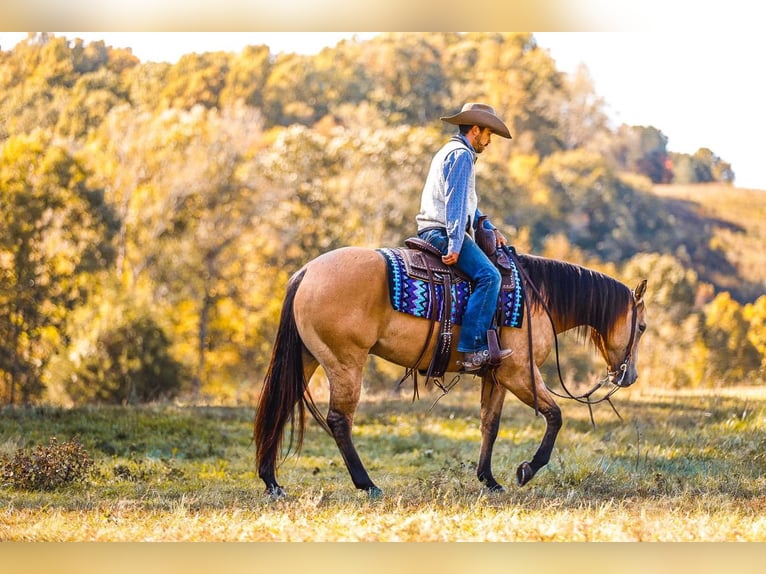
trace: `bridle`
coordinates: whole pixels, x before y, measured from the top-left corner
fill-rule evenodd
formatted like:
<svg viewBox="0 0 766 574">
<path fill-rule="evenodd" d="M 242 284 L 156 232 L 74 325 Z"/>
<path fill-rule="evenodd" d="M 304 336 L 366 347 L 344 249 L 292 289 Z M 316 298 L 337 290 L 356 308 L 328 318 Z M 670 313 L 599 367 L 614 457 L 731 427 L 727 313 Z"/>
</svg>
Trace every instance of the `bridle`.
<svg viewBox="0 0 766 574">
<path fill-rule="evenodd" d="M 632 299 L 631 329 L 625 357 L 615 370 L 611 370 L 608 364 L 606 377 L 600 380 L 588 391 L 579 395 L 573 394 L 564 383 L 561 371 L 558 340 L 556 332 L 556 326 L 549 308 L 543 297 L 522 266 L 516 261 L 518 269 L 523 276 L 522 288 L 529 286 L 533 290 L 538 302 L 544 309 L 551 323 L 554 339 L 556 355 L 556 364 L 559 381 L 566 394 L 560 394 L 546 385 L 548 392 L 560 398 L 571 399 L 588 406 L 592 426 L 595 428 L 592 406 L 606 401 L 621 421 L 622 418 L 610 398 L 621 388 L 632 358 L 637 326 L 638 308 L 635 296 L 631 291 Z M 534 359 L 532 351 L 532 321 L 528 320 L 528 334 L 531 384 L 534 401 L 535 414 L 538 415 L 538 401 L 534 373 Z M 593 399 L 592 395 L 610 382 L 615 386 L 599 399 Z M 515 257 L 515 250 L 504 248 L 511 257 Z M 619 380 L 613 380 L 618 376 Z"/>
<path fill-rule="evenodd" d="M 632 357 L 633 348 L 635 340 L 637 328 L 637 303 L 635 299 L 635 295 L 633 295 L 632 303 L 633 303 L 631 323 L 631 328 L 629 341 L 627 347 L 626 354 L 623 360 L 618 366 L 616 370 L 610 371 L 607 367 L 607 380 L 611 381 L 615 386 L 619 388 L 623 387 L 622 383 L 623 381 Z M 615 381 L 613 379 L 618 375 L 620 375 L 619 380 Z"/>
<path fill-rule="evenodd" d="M 636 332 L 638 317 L 638 305 L 636 301 L 635 295 L 633 295 L 633 308 L 630 321 L 630 337 L 628 340 L 628 346 L 625 352 L 625 357 L 614 371 L 610 371 L 607 365 L 606 380 L 610 382 L 617 387 L 623 387 L 622 381 L 625 380 L 625 375 L 628 371 L 628 367 L 633 356 L 633 344 L 636 339 Z M 613 380 L 619 375 L 619 380 Z"/>
<path fill-rule="evenodd" d="M 615 370 L 610 370 L 608 365 L 606 376 L 598 381 L 591 389 L 579 395 L 573 394 L 567 387 L 563 380 L 560 367 L 558 343 L 554 325 L 554 340 L 556 348 L 556 362 L 559 381 L 566 395 L 558 393 L 549 387 L 546 388 L 550 393 L 560 398 L 571 399 L 588 406 L 591 423 L 595 429 L 595 422 L 592 409 L 593 405 L 603 402 L 607 402 L 619 419 L 623 420 L 620 414 L 610 399 L 619 389 L 623 388 L 623 382 L 632 358 L 632 354 L 637 324 L 637 304 L 634 297 L 632 301 L 631 330 L 625 356 L 622 361 Z M 604 395 L 597 399 L 593 398 L 594 393 L 609 383 L 614 386 Z M 553 326 L 552 315 L 548 314 Z M 547 312 L 547 307 L 543 302 L 543 304 Z M 618 375 L 619 379 L 615 380 Z"/>
</svg>

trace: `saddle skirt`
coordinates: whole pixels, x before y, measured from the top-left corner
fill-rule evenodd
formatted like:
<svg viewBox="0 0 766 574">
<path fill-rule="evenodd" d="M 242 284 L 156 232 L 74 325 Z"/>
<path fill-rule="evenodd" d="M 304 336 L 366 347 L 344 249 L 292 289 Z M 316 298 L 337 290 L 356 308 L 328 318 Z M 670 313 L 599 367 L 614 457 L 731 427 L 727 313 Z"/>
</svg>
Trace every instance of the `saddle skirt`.
<svg viewBox="0 0 766 574">
<path fill-rule="evenodd" d="M 381 248 L 377 250 L 386 260 L 389 293 L 392 306 L 395 310 L 421 318 L 432 319 L 442 322 L 445 316 L 445 300 L 443 275 L 449 275 L 450 296 L 445 297 L 450 302 L 449 317 L 452 324 L 461 325 L 469 299 L 474 288 L 471 280 L 453 266 L 448 266 L 442 262 L 439 254 L 425 251 L 427 245 L 420 248 Z M 523 298 L 522 289 L 517 288 L 520 284 L 520 276 L 514 260 L 510 258 L 508 269 L 500 268 L 502 278 L 501 291 L 498 300 L 498 320 L 503 326 L 520 328 L 523 320 Z M 430 284 L 433 276 L 433 285 Z"/>
</svg>

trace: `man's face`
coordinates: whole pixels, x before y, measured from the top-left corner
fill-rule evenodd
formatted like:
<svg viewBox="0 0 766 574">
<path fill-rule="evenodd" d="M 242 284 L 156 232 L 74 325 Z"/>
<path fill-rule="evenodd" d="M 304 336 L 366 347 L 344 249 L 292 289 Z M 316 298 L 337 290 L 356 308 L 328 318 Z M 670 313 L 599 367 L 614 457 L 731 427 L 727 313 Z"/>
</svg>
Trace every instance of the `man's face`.
<svg viewBox="0 0 766 574">
<path fill-rule="evenodd" d="M 486 147 L 490 144 L 491 140 L 492 133 L 489 128 L 483 128 L 476 126 L 479 131 L 477 135 L 475 136 L 473 144 L 474 149 L 477 154 L 482 153 Z"/>
</svg>

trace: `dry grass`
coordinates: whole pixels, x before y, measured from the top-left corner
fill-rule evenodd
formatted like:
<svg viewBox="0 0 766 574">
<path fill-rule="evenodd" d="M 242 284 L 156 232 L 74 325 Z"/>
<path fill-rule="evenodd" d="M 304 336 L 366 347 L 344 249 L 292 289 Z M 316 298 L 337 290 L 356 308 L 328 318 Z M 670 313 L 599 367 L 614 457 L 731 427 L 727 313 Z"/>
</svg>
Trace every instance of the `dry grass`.
<svg viewBox="0 0 766 574">
<path fill-rule="evenodd" d="M 565 422 L 550 464 L 524 489 L 512 484 L 516 465 L 532 456 L 543 430 L 543 421 L 515 400 L 508 401 L 495 453 L 494 472 L 509 492 L 497 495 L 487 494 L 474 477 L 479 438 L 475 389 L 467 388 L 447 396 L 429 413 L 432 395 L 412 404 L 407 398 L 370 398 L 360 409 L 355 433 L 358 449 L 385 496 L 374 502 L 354 489 L 332 441 L 312 421 L 301 456 L 288 458 L 279 476 L 291 496 L 275 502 L 263 496 L 263 486 L 253 472 L 250 409 L 159 407 L 133 409 L 5 410 L 0 422 L 0 445 L 37 444 L 57 434 L 62 441 L 76 432 L 93 457 L 95 470 L 88 481 L 51 492 L 35 492 L 0 487 L 0 540 L 31 541 L 759 541 L 766 540 L 766 397 L 761 393 L 680 393 L 628 390 L 617 394 L 622 423 L 607 407 L 596 409 L 596 431 L 591 428 L 586 409 L 573 403 L 563 403 Z"/>
</svg>

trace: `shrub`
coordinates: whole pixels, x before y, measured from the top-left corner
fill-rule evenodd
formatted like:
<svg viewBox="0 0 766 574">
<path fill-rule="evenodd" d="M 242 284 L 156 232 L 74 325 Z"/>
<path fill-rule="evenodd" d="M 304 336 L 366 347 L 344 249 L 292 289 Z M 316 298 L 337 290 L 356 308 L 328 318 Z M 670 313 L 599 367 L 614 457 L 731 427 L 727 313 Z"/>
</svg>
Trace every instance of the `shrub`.
<svg viewBox="0 0 766 574">
<path fill-rule="evenodd" d="M 93 463 L 91 457 L 75 437 L 60 445 L 55 437 L 51 437 L 48 446 L 38 445 L 30 452 L 20 448 L 16 452 L 12 458 L 4 457 L 0 461 L 0 480 L 2 484 L 25 490 L 53 490 L 70 483 L 81 481 L 85 478 Z"/>
<path fill-rule="evenodd" d="M 184 374 L 183 366 L 173 358 L 170 352 L 171 341 L 153 318 L 142 316 L 110 328 L 100 334 L 93 350 L 84 356 L 65 385 L 68 394 L 77 403 L 133 404 L 172 397 L 178 393 Z"/>
</svg>

